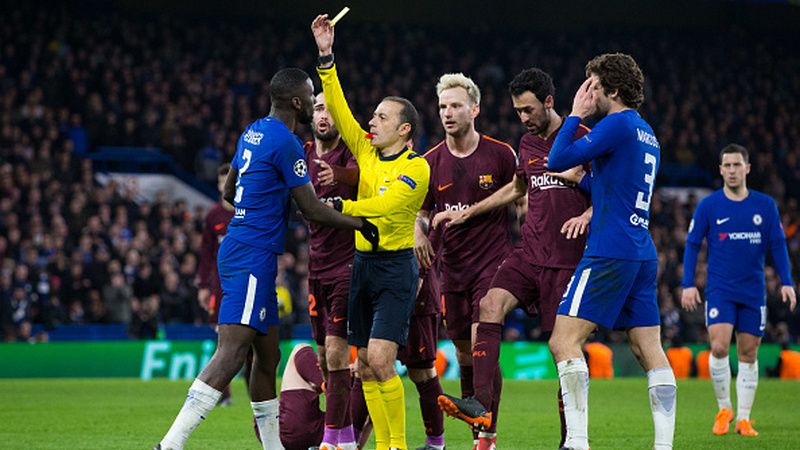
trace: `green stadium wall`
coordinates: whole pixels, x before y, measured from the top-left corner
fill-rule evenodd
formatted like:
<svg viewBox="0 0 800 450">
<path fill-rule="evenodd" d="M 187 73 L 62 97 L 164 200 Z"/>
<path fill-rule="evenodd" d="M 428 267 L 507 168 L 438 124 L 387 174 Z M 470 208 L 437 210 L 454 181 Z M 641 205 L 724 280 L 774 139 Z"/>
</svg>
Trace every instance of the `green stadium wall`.
<svg viewBox="0 0 800 450">
<path fill-rule="evenodd" d="M 121 377 L 142 379 L 165 378 L 176 380 L 194 378 L 211 357 L 215 348 L 215 341 L 163 341 L 78 342 L 44 343 L 31 344 L 21 343 L 0 344 L 0 378 L 80 378 Z M 557 374 L 546 344 L 539 342 L 502 343 L 500 363 L 504 377 L 508 379 L 556 379 Z M 643 376 L 642 371 L 626 344 L 613 344 L 615 376 Z M 781 347 L 773 344 L 764 344 L 759 351 L 760 368 L 763 376 L 767 369 L 776 366 Z M 442 378 L 452 379 L 458 377 L 458 367 L 455 357 L 455 349 L 450 341 L 441 341 L 439 348 L 449 362 Z M 306 341 L 286 341 L 281 343 L 283 358 L 279 369 L 281 374 L 287 357 L 294 345 Z M 696 353 L 708 347 L 701 345 L 689 346 Z M 732 356 L 734 371 L 736 367 L 736 357 Z M 398 364 L 398 370 L 401 374 L 406 371 Z M 735 347 L 730 353 L 735 356 Z M 795 350 L 800 350 L 800 346 L 794 346 Z"/>
</svg>

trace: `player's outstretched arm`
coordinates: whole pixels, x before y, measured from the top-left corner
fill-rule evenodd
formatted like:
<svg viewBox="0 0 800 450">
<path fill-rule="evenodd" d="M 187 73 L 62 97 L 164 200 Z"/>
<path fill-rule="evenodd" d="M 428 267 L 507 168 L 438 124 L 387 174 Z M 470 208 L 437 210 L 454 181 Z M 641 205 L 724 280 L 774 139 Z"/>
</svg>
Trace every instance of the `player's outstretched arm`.
<svg viewBox="0 0 800 450">
<path fill-rule="evenodd" d="M 226 176 L 225 183 L 223 189 L 223 199 L 231 205 L 235 204 L 234 203 L 235 194 L 237 177 L 238 177 L 238 169 L 234 170 L 233 161 L 231 167 Z"/>
<path fill-rule="evenodd" d="M 489 212 L 495 209 L 509 204 L 524 196 L 527 190 L 526 179 L 514 175 L 513 180 L 488 197 L 464 210 L 460 211 L 446 211 L 438 213 L 435 215 L 431 225 L 435 230 L 441 223 L 447 223 L 447 226 L 456 226 L 464 223 L 472 218 Z"/>
<path fill-rule="evenodd" d="M 430 211 L 422 210 L 417 213 L 417 218 L 415 222 L 415 238 L 414 251 L 420 265 L 425 269 L 429 269 L 435 254 L 430 241 L 427 236 L 429 224 Z"/>
</svg>

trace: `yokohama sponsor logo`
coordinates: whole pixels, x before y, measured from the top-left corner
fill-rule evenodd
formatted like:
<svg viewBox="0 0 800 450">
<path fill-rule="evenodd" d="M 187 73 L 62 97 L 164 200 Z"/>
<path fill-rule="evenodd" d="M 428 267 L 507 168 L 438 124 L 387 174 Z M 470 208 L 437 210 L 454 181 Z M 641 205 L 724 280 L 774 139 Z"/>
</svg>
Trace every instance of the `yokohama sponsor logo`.
<svg viewBox="0 0 800 450">
<path fill-rule="evenodd" d="M 749 240 L 751 244 L 761 244 L 761 232 L 730 232 L 728 233 L 719 233 L 719 240 L 724 241 L 727 239 L 734 241 L 745 240 Z"/>
</svg>

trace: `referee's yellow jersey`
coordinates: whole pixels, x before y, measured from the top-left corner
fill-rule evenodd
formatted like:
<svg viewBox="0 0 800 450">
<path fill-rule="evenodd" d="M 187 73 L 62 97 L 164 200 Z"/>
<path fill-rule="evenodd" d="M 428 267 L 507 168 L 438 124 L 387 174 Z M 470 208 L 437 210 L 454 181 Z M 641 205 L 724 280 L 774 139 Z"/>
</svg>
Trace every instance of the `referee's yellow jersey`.
<svg viewBox="0 0 800 450">
<path fill-rule="evenodd" d="M 409 149 L 387 158 L 382 156 L 377 148 L 372 145 L 366 134 L 354 117 L 347 103 L 334 66 L 328 69 L 318 69 L 328 110 L 342 138 L 357 160 L 360 172 L 357 201 L 343 200 L 343 214 L 368 218 L 379 228 L 380 238 L 378 251 L 394 251 L 414 248 L 414 227 L 416 216 L 422 205 L 429 187 L 430 169 L 426 160 Z M 363 252 L 372 252 L 372 245 L 362 237 L 360 233 L 355 234 L 355 245 L 357 250 Z"/>
</svg>

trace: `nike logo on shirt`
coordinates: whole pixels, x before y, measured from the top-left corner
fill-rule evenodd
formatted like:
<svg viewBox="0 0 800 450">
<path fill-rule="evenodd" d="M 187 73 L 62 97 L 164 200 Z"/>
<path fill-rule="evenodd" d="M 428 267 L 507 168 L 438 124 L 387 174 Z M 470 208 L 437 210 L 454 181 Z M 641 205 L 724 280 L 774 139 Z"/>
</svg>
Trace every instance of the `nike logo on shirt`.
<svg viewBox="0 0 800 450">
<path fill-rule="evenodd" d="M 727 218 L 720 219 L 716 219 L 716 224 L 719 225 L 723 224 L 731 219 L 729 218 L 731 217 L 725 217 Z"/>
<path fill-rule="evenodd" d="M 438 185 L 437 190 L 439 191 L 443 191 L 447 189 L 453 185 L 453 183 L 448 183 L 450 184 L 442 185 Z"/>
</svg>

